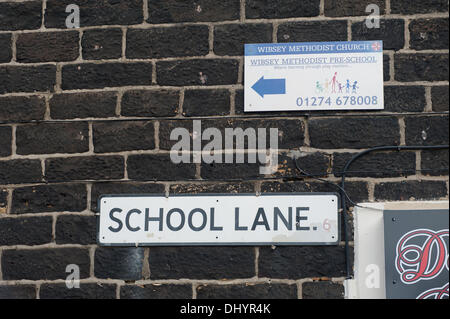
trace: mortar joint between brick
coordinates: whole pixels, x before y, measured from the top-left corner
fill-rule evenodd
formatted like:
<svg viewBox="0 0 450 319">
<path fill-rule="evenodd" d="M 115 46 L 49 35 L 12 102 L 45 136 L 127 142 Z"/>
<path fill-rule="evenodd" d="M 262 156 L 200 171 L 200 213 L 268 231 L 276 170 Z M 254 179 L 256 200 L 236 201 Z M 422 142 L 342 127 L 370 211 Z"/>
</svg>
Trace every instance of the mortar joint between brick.
<svg viewBox="0 0 450 319">
<path fill-rule="evenodd" d="M 79 48 L 79 55 L 75 61 L 82 62 L 83 62 L 83 52 L 82 43 L 82 39 L 84 35 L 84 31 L 83 30 L 79 30 L 79 40 L 78 44 Z"/>
<path fill-rule="evenodd" d="M 404 29 L 405 35 L 404 33 L 405 40 L 405 44 L 404 49 L 407 50 L 410 48 L 410 43 L 411 37 L 409 27 L 410 23 L 410 19 L 407 19 L 406 17 L 405 22 Z"/>
<path fill-rule="evenodd" d="M 278 43 L 278 31 L 279 23 L 275 22 L 273 23 L 272 24 L 272 42 L 274 43 Z"/>
<path fill-rule="evenodd" d="M 150 279 L 151 273 L 150 269 L 149 258 L 150 248 L 146 247 L 148 248 L 144 248 L 143 264 L 142 269 L 142 276 L 143 280 L 147 280 Z"/>
<path fill-rule="evenodd" d="M 201 165 L 202 167 L 201 163 L 196 163 L 195 165 L 196 169 L 195 176 L 196 179 L 200 180 L 202 179 L 201 174 Z"/>
<path fill-rule="evenodd" d="M 127 169 L 128 161 L 128 156 L 126 153 L 124 156 L 123 154 L 124 162 L 124 173 L 123 180 L 129 180 L 128 173 L 128 167 Z"/>
<path fill-rule="evenodd" d="M 214 55 L 214 26 L 212 25 L 208 25 L 208 35 L 209 51 L 208 55 Z"/>
<path fill-rule="evenodd" d="M 123 27 L 121 28 L 122 32 L 122 41 L 121 45 L 122 49 L 122 55 L 120 59 L 120 61 L 126 61 L 126 44 L 127 32 L 127 28 L 125 27 Z"/>
<path fill-rule="evenodd" d="M 430 86 L 426 86 L 425 89 L 425 97 L 426 103 L 424 111 L 427 112 L 432 112 L 433 110 L 432 99 L 431 88 Z"/>
<path fill-rule="evenodd" d="M 118 283 L 116 283 L 116 292 L 115 290 L 116 295 L 116 299 L 120 299 L 120 292 L 123 285 L 124 284 Z"/>
<path fill-rule="evenodd" d="M 302 119 L 302 120 L 304 127 L 304 141 L 303 146 L 310 147 L 311 144 L 309 130 L 309 123 L 308 119 Z"/>
<path fill-rule="evenodd" d="M 177 118 L 183 117 L 183 106 L 184 102 L 185 94 L 186 89 L 184 88 L 183 87 L 180 91 L 179 96 L 179 102 L 178 109 L 177 113 L 179 113 L 174 117 Z"/>
<path fill-rule="evenodd" d="M 192 285 L 192 299 L 195 299 L 193 300 L 197 299 L 197 289 L 199 285 L 198 283 L 193 282 Z"/>
<path fill-rule="evenodd" d="M 54 215 L 52 217 L 52 238 L 51 243 L 56 244 L 56 227 L 57 217 L 58 216 Z"/>
<path fill-rule="evenodd" d="M 260 252 L 259 247 L 255 247 L 254 249 L 255 257 L 255 278 L 258 278 L 259 276 L 259 260 Z"/>
<path fill-rule="evenodd" d="M 88 130 L 89 148 L 89 153 L 94 153 L 94 147 L 93 126 L 93 122 L 89 121 L 88 124 Z"/>
<path fill-rule="evenodd" d="M 16 48 L 17 42 L 17 35 L 14 31 L 11 36 L 11 45 L 12 55 L 11 62 L 13 63 L 17 62 L 17 46 Z"/>
<path fill-rule="evenodd" d="M 115 116 L 120 118 L 121 116 L 121 105 L 124 92 L 124 90 L 120 89 L 122 90 L 118 90 L 116 95 L 117 101 L 116 99 Z"/>
<path fill-rule="evenodd" d="M 386 15 L 390 15 L 391 13 L 391 3 L 390 1 L 392 0 L 386 0 L 385 5 L 386 9 L 385 11 Z"/>
<path fill-rule="evenodd" d="M 54 89 L 55 93 L 62 93 L 62 64 L 58 63 L 56 63 L 56 76 Z"/>
<path fill-rule="evenodd" d="M 398 119 L 399 127 L 400 140 L 400 144 L 401 146 L 405 146 L 406 144 L 406 129 L 405 118 L 402 116 L 401 115 Z"/>
<path fill-rule="evenodd" d="M 43 97 L 44 97 L 45 107 L 44 120 L 48 121 L 51 120 L 52 120 L 51 117 L 50 100 L 50 98 L 51 94 L 44 94 Z"/>
<path fill-rule="evenodd" d="M 423 173 L 421 171 L 421 158 L 422 152 L 419 150 L 418 149 L 415 153 L 416 157 L 416 162 L 415 164 L 417 172 L 419 176 L 423 176 Z"/>
<path fill-rule="evenodd" d="M 236 94 L 236 90 L 234 89 L 230 89 L 230 106 L 229 113 L 231 116 L 236 115 L 235 104 Z"/>
<path fill-rule="evenodd" d="M 89 270 L 90 278 L 94 278 L 95 276 L 95 254 L 96 248 L 95 246 L 91 246 L 90 248 L 89 246 L 89 250 L 90 268 Z"/>
<path fill-rule="evenodd" d="M 46 159 L 44 158 L 40 158 L 41 170 L 42 177 L 44 182 L 46 181 Z"/>
<path fill-rule="evenodd" d="M 348 41 L 352 41 L 352 22 L 353 21 L 349 20 L 347 22 L 347 37 Z"/>
<path fill-rule="evenodd" d="M 255 194 L 261 193 L 261 190 L 263 181 L 258 181 L 254 182 L 254 186 L 253 184 L 254 188 L 253 189 Z"/>
<path fill-rule="evenodd" d="M 155 121 L 154 124 L 154 131 L 155 147 L 155 151 L 160 151 L 160 133 L 159 135 L 160 127 L 160 123 L 159 121 Z"/>
<path fill-rule="evenodd" d="M 6 215 L 11 215 L 12 211 L 12 207 L 13 193 L 13 189 L 7 189 L 8 192 L 7 197 L 7 206 Z"/>
<path fill-rule="evenodd" d="M 375 200 L 375 183 L 373 181 L 369 181 L 367 182 L 368 192 L 368 198 L 369 202 L 374 202 Z"/>
<path fill-rule="evenodd" d="M 245 0 L 240 0 L 240 17 L 239 21 L 242 22 L 244 22 L 246 19 L 245 14 L 246 16 L 246 5 Z"/>
<path fill-rule="evenodd" d="M 157 72 L 156 61 L 152 61 L 152 85 L 157 85 Z"/>
<path fill-rule="evenodd" d="M 165 196 L 168 198 L 170 195 L 170 191 L 171 183 L 164 183 L 164 186 L 165 190 L 164 188 Z"/>
<path fill-rule="evenodd" d="M 395 56 L 394 52 L 389 52 L 388 57 L 389 55 L 389 67 L 390 81 L 396 82 L 395 79 Z"/>
<path fill-rule="evenodd" d="M 86 183 L 86 199 L 87 201 L 86 206 L 86 210 L 91 211 L 92 207 L 91 208 L 92 191 L 92 187 L 93 183 L 91 181 L 90 183 Z"/>
<path fill-rule="evenodd" d="M 302 299 L 302 288 L 303 282 L 299 281 L 296 283 L 297 291 L 297 299 Z"/>
<path fill-rule="evenodd" d="M 16 138 L 17 132 L 17 124 L 13 124 L 12 126 L 11 124 L 11 155 L 13 158 L 16 154 L 17 156 L 17 136 Z"/>
<path fill-rule="evenodd" d="M 146 23 L 149 17 L 148 0 L 143 0 L 143 23 Z"/>
<path fill-rule="evenodd" d="M 39 30 L 45 30 L 45 14 L 47 7 L 47 0 L 42 0 L 42 5 L 41 10 L 42 8 L 41 15 L 42 13 L 41 21 L 41 25 Z"/>
</svg>

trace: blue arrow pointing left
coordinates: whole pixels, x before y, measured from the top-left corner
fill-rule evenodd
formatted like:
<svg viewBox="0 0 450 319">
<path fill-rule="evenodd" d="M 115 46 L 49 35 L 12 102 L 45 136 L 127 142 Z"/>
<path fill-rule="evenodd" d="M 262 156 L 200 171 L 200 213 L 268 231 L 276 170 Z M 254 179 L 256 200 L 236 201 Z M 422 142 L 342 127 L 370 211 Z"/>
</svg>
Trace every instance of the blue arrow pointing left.
<svg viewBox="0 0 450 319">
<path fill-rule="evenodd" d="M 252 87 L 253 90 L 257 93 L 264 99 L 264 95 L 273 94 L 286 94 L 286 80 L 284 79 L 264 79 L 263 75 Z"/>
</svg>

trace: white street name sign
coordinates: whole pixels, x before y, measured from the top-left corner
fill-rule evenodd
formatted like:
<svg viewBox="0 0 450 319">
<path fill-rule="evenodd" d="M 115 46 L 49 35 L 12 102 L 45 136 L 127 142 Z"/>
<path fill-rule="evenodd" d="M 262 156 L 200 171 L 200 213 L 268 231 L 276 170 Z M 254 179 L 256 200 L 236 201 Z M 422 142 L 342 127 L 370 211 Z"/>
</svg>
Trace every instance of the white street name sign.
<svg viewBox="0 0 450 319">
<path fill-rule="evenodd" d="M 169 246 L 192 245 L 331 245 L 339 243 L 339 220 L 338 216 L 339 198 L 335 193 L 293 193 L 289 194 L 265 194 L 258 196 L 250 194 L 215 194 L 181 195 L 168 197 L 147 195 L 104 195 L 99 200 L 100 213 L 99 220 L 98 240 L 101 245 L 141 246 L 162 245 Z"/>
</svg>

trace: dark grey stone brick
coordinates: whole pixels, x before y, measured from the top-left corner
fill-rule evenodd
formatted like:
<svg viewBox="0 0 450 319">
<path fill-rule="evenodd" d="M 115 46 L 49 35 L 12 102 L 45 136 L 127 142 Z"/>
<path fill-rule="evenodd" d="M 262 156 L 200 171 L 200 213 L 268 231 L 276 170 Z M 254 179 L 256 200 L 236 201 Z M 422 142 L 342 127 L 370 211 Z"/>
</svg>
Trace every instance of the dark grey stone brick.
<svg viewBox="0 0 450 319">
<path fill-rule="evenodd" d="M 36 287 L 32 285 L 0 285 L 0 299 L 36 299 Z"/>
<path fill-rule="evenodd" d="M 145 121 L 120 121 L 116 122 L 108 122 L 94 123 L 93 128 L 93 133 L 94 153 L 106 153 L 133 150 L 150 150 L 155 148 L 155 130 L 153 122 Z"/>
<path fill-rule="evenodd" d="M 22 218 L 2 217 L 0 220 L 0 246 L 28 245 L 32 246 L 50 243 L 52 240 L 52 217 L 46 216 L 44 217 L 26 217 Z"/>
<path fill-rule="evenodd" d="M 321 282 L 307 282 L 303 283 L 302 288 L 302 295 L 303 299 L 344 299 L 344 293 L 345 295 L 344 286 L 340 283 L 335 283 L 327 281 Z"/>
<path fill-rule="evenodd" d="M 347 34 L 347 21 L 303 21 L 301 22 L 291 22 L 280 24 L 277 37 L 278 42 L 307 42 L 330 41 L 346 41 L 348 37 Z"/>
<path fill-rule="evenodd" d="M 43 32 L 23 33 L 18 35 L 16 43 L 17 57 L 17 61 L 23 63 L 52 62 L 75 61 L 79 55 L 79 33 L 76 31 L 68 31 L 66 32 Z"/>
<path fill-rule="evenodd" d="M 214 27 L 214 52 L 218 55 L 226 56 L 227 55 L 231 56 L 244 55 L 244 44 L 249 43 L 272 43 L 272 24 L 229 24 L 227 25 L 219 25 Z"/>
<path fill-rule="evenodd" d="M 24 66 L 15 66 L 0 66 L 0 94 L 18 92 L 51 92 L 54 90 L 54 86 L 56 82 L 56 65 Z"/>
<path fill-rule="evenodd" d="M 408 117 L 405 119 L 406 129 L 406 145 L 447 145 L 449 140 L 449 127 L 448 116 L 436 116 L 432 117 Z"/>
<path fill-rule="evenodd" d="M 66 65 L 62 67 L 62 87 L 64 90 L 85 89 L 95 89 L 109 87 L 116 87 L 138 85 L 151 85 L 152 71 L 152 64 L 143 62 L 129 63 L 110 62 L 112 63 L 94 64 L 91 63 Z"/>
<path fill-rule="evenodd" d="M 45 98 L 38 96 L 6 96 L 4 97 L 0 97 L 0 121 L 17 122 L 37 120 L 42 120 L 44 117 L 46 108 L 45 103 Z"/>
<path fill-rule="evenodd" d="M 240 16 L 240 0 L 226 0 L 222 1 L 206 0 L 189 1 L 183 0 L 153 0 L 149 2 L 149 17 L 147 21 L 154 24 L 166 23 L 189 22 L 208 22 L 232 20 L 237 20 Z"/>
<path fill-rule="evenodd" d="M 0 30 L 26 30 L 39 29 L 41 25 L 42 19 L 42 1 L 31 1 L 19 2 L 9 1 L 0 3 Z"/>
<path fill-rule="evenodd" d="M 41 285 L 40 292 L 40 299 L 116 299 L 116 290 L 117 288 L 115 284 L 93 283 L 81 283 L 79 288 L 75 288 L 71 289 L 67 288 L 66 284 L 53 284 L 45 283 Z"/>
<path fill-rule="evenodd" d="M 17 188 L 13 190 L 11 214 L 37 213 L 42 212 L 57 212 L 66 211 L 79 212 L 86 209 L 86 200 L 87 196 L 86 191 L 86 186 L 79 184 L 72 184 L 68 185 L 43 185 Z"/>
<path fill-rule="evenodd" d="M 29 183 L 40 182 L 42 179 L 42 171 L 41 164 L 39 160 L 19 159 L 15 159 L 17 160 L 0 161 L 0 184 L 14 184 Z"/>
<path fill-rule="evenodd" d="M 208 26 L 200 25 L 196 26 L 164 27 L 160 27 L 148 29 L 131 29 L 127 31 L 127 41 L 126 56 L 130 59 L 157 58 L 170 57 L 201 56 L 209 53 L 209 31 Z"/>
<path fill-rule="evenodd" d="M 72 153 L 81 153 L 89 151 L 89 131 L 88 124 L 80 122 L 78 123 L 48 123 L 30 124 L 18 126 L 16 130 L 16 136 L 17 154 L 25 155 L 32 154 Z"/>
<path fill-rule="evenodd" d="M 57 244 L 74 244 L 87 245 L 96 244 L 97 240 L 97 216 L 66 215 L 68 216 L 58 216 L 56 223 L 56 232 L 55 237 Z"/>
<path fill-rule="evenodd" d="M 191 60 L 167 61 L 161 61 L 156 63 L 157 75 L 157 83 L 161 85 L 174 86 L 181 86 L 202 85 L 206 86 L 211 85 L 218 85 L 237 84 L 238 76 L 238 71 L 239 65 L 238 60 L 230 59 L 193 59 Z"/>
<path fill-rule="evenodd" d="M 296 285 L 280 284 L 253 284 L 249 283 L 247 284 L 223 285 L 201 285 L 197 287 L 197 298 L 200 299 L 297 299 L 297 289 Z"/>
<path fill-rule="evenodd" d="M 259 277 L 291 279 L 298 279 L 316 277 L 340 277 L 345 276 L 345 260 L 344 247 L 338 246 L 315 246 L 291 247 L 288 246 L 284 247 L 277 247 L 273 249 L 270 247 L 264 247 L 260 248 L 259 263 Z"/>
<path fill-rule="evenodd" d="M 64 9 L 70 4 L 78 5 L 80 9 L 80 27 L 108 25 L 128 25 L 139 24 L 144 21 L 143 14 L 143 0 L 79 0 L 48 0 L 46 5 L 45 18 L 45 28 L 59 28 L 66 29 L 65 21 L 68 15 Z"/>
<path fill-rule="evenodd" d="M 387 182 L 376 184 L 374 194 L 376 201 L 397 201 L 420 200 L 428 200 L 439 199 L 447 196 L 447 189 L 445 181 L 429 181 L 425 180 L 421 181 L 413 181 L 391 182 Z"/>
<path fill-rule="evenodd" d="M 398 145 L 400 142 L 400 130 L 398 120 L 392 117 L 381 117 L 377 118 L 371 117 L 369 118 L 343 118 L 313 119 L 309 120 L 309 129 L 311 144 L 312 147 L 326 149 L 333 149 L 346 148 L 357 149 L 388 145 Z"/>
<path fill-rule="evenodd" d="M 89 278 L 90 265 L 89 250 L 82 248 L 47 248 L 45 249 L 21 250 L 9 250 L 3 251 L 2 260 L 1 258 L 3 276 L 3 280 L 20 280 L 24 279 L 33 280 L 47 280 L 66 279 L 67 275 L 66 270 L 66 266 L 70 264 L 78 265 L 80 270 L 80 279 Z"/>
<path fill-rule="evenodd" d="M 230 113 L 230 93 L 226 90 L 187 90 L 185 91 L 183 107 L 183 115 L 188 116 L 215 116 L 226 115 Z"/>
<path fill-rule="evenodd" d="M 95 266 L 94 264 L 95 277 L 105 279 L 137 280 L 142 279 L 142 268 L 144 256 L 144 248 L 100 247 L 95 250 Z"/>
<path fill-rule="evenodd" d="M 102 118 L 115 117 L 115 113 L 117 101 L 117 92 L 87 92 L 85 93 L 70 93 L 56 94 L 52 96 L 49 102 L 50 106 L 50 115 L 52 119 L 65 119 L 88 118 Z"/>
<path fill-rule="evenodd" d="M 157 194 L 164 195 L 165 191 L 165 187 L 163 184 L 147 183 L 123 182 L 106 182 L 102 183 L 93 183 L 91 191 L 91 211 L 98 211 L 98 201 L 101 195 L 105 195 L 130 194 Z"/>
<path fill-rule="evenodd" d="M 250 247 L 156 247 L 150 249 L 149 262 L 151 279 L 178 279 L 182 278 L 197 279 L 249 278 L 254 276 L 254 249 Z M 239 263 L 239 267 L 235 266 Z"/>
<path fill-rule="evenodd" d="M 248 19 L 260 19 L 262 18 L 277 19 L 295 17 L 311 17 L 318 16 L 320 12 L 320 0 L 305 0 L 301 1 L 291 0 L 247 0 L 245 10 L 247 20 Z"/>
<path fill-rule="evenodd" d="M 122 98 L 121 115 L 132 117 L 173 117 L 178 114 L 179 96 L 179 91 L 175 90 L 159 90 L 155 91 L 147 90 L 133 90 L 125 92 Z"/>
<path fill-rule="evenodd" d="M 412 20 L 409 25 L 410 37 L 410 47 L 416 50 L 439 49 L 449 49 L 449 19 L 440 18 L 438 19 L 422 19 Z"/>
<path fill-rule="evenodd" d="M 192 299 L 192 286 L 185 284 L 171 284 L 155 285 L 149 284 L 144 286 L 126 285 L 121 287 L 120 294 L 120 299 Z"/>
<path fill-rule="evenodd" d="M 91 60 L 106 59 L 119 59 L 122 55 L 122 30 L 118 28 L 114 28 L 112 29 L 101 29 L 87 30 L 83 32 L 82 43 L 82 53 L 83 59 Z"/>
<path fill-rule="evenodd" d="M 448 81 L 449 77 L 449 67 L 448 54 L 435 54 L 431 53 L 427 54 L 424 53 L 416 54 L 399 53 L 394 55 L 395 77 L 397 81 L 407 82 L 416 81 Z"/>
<path fill-rule="evenodd" d="M 97 180 L 122 179 L 124 175 L 124 159 L 120 156 L 91 156 L 87 157 L 54 158 L 46 159 L 46 179 L 53 182 L 60 181 L 85 180 Z"/>
</svg>

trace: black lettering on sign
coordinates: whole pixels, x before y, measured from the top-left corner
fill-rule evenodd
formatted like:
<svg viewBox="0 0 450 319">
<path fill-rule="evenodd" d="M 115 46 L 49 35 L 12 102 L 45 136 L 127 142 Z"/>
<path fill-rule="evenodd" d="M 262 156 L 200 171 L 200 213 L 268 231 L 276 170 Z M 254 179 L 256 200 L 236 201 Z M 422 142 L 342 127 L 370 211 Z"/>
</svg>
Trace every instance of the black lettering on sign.
<svg viewBox="0 0 450 319">
<path fill-rule="evenodd" d="M 136 209 L 131 209 L 127 214 L 125 222 L 126 224 L 127 229 L 131 231 L 132 232 L 136 232 L 140 230 L 141 228 L 138 226 L 133 228 L 130 224 L 130 218 L 132 214 L 141 214 L 142 212 L 140 210 Z"/>
<path fill-rule="evenodd" d="M 301 227 L 300 225 L 300 221 L 304 220 L 308 220 L 308 217 L 304 216 L 300 216 L 300 212 L 303 211 L 309 211 L 309 207 L 296 207 L 296 230 L 305 231 L 309 231 L 310 229 L 310 227 Z"/>
<path fill-rule="evenodd" d="M 122 209 L 118 208 L 113 208 L 110 212 L 109 216 L 111 220 L 117 223 L 118 225 L 118 227 L 117 228 L 113 228 L 111 225 L 108 229 L 112 232 L 118 232 L 122 229 L 123 225 L 122 221 L 114 216 L 114 213 L 121 213 L 122 211 Z"/>
<path fill-rule="evenodd" d="M 148 231 L 149 229 L 149 222 L 154 221 L 160 222 L 159 223 L 159 231 L 163 231 L 163 208 L 160 208 L 159 217 L 150 217 L 149 214 L 149 208 L 146 208 L 145 211 L 145 231 Z"/>
<path fill-rule="evenodd" d="M 169 211 L 167 214 L 167 225 L 169 229 L 173 231 L 177 231 L 181 230 L 184 226 L 185 222 L 185 216 L 184 212 L 180 209 L 179 208 L 175 208 L 170 210 Z M 172 226 L 171 221 L 171 217 L 173 213 L 177 213 L 179 214 L 181 218 L 180 225 L 176 227 Z"/>
</svg>

